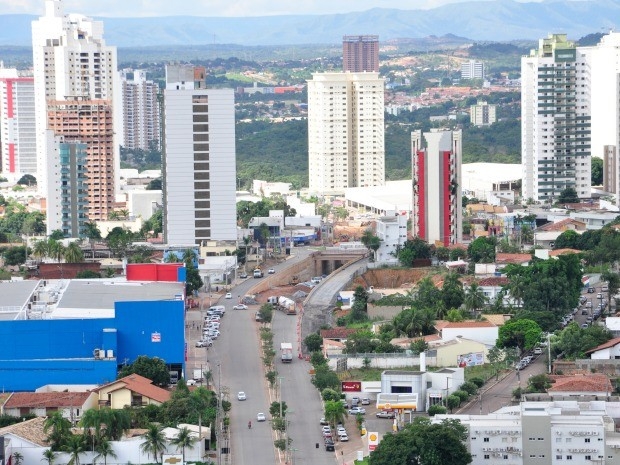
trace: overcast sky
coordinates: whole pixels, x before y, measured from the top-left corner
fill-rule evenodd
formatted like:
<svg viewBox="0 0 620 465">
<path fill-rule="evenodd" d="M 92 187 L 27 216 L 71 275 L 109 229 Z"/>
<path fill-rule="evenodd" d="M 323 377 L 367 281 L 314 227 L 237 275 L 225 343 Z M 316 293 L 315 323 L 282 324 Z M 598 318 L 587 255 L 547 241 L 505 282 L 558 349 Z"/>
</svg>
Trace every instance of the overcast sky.
<svg viewBox="0 0 620 465">
<path fill-rule="evenodd" d="M 292 14 L 320 14 L 343 13 L 366 10 L 377 7 L 407 9 L 426 9 L 450 3 L 460 3 L 471 0 L 305 0 L 298 1 L 286 0 L 95 0 L 63 0 L 65 13 L 78 13 L 90 16 L 107 17 L 131 17 L 180 15 L 203 16 L 258 16 Z M 19 13 L 41 15 L 44 11 L 44 0 L 0 0 L 0 14 Z"/>
</svg>

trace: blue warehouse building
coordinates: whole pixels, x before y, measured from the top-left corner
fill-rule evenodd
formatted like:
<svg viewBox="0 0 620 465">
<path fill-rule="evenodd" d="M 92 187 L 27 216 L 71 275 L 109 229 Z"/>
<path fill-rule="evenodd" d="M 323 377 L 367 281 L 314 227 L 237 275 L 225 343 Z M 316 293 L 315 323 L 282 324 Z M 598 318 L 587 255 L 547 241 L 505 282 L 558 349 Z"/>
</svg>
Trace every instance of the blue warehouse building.
<svg viewBox="0 0 620 465">
<path fill-rule="evenodd" d="M 140 355 L 162 358 L 173 372 L 183 373 L 186 347 L 185 336 L 184 282 L 135 282 L 113 279 L 105 280 L 18 281 L 0 283 L 0 387 L 5 391 L 31 391 L 45 384 L 101 384 L 115 380 L 119 366 L 132 362 Z"/>
</svg>

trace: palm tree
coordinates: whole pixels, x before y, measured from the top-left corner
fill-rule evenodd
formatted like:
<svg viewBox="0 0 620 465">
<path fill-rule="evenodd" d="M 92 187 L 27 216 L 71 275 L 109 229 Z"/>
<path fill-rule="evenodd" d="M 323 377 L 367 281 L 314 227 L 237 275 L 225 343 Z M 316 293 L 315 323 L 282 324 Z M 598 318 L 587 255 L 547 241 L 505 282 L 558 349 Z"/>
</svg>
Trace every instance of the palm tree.
<svg viewBox="0 0 620 465">
<path fill-rule="evenodd" d="M 101 432 L 103 420 L 103 413 L 105 409 L 100 409 L 91 408 L 83 412 L 83 413 L 80 423 L 84 429 L 84 431 L 89 430 L 94 430 L 94 436 L 98 441 L 101 436 Z"/>
<path fill-rule="evenodd" d="M 187 264 L 187 263 L 191 263 L 193 264 L 197 257 L 197 253 L 196 250 L 187 248 L 183 253 L 182 257 L 182 261 Z"/>
<path fill-rule="evenodd" d="M 185 462 L 185 447 L 192 447 L 194 443 L 199 439 L 193 436 L 191 431 L 188 428 L 184 427 L 179 430 L 177 436 L 170 442 L 174 445 L 182 450 L 183 462 Z"/>
<path fill-rule="evenodd" d="M 77 242 L 71 242 L 66 248 L 64 252 L 64 258 L 66 263 L 81 263 L 84 259 L 84 255 L 80 247 Z"/>
<path fill-rule="evenodd" d="M 466 309 L 475 314 L 478 310 L 483 308 L 488 302 L 488 297 L 484 293 L 482 288 L 475 282 L 473 282 L 466 291 L 465 296 L 464 302 Z"/>
<path fill-rule="evenodd" d="M 59 264 L 64 255 L 65 247 L 59 242 L 55 240 L 49 240 L 49 253 L 50 257 L 54 259 L 55 259 Z"/>
<path fill-rule="evenodd" d="M 70 430 L 71 424 L 68 420 L 64 418 L 60 412 L 55 412 L 45 419 L 43 431 L 48 434 L 47 440 L 51 445 L 51 450 L 55 451 L 60 450 L 66 439 L 70 434 Z"/>
<path fill-rule="evenodd" d="M 107 465 L 107 456 L 114 458 L 118 457 L 117 456 L 114 450 L 110 441 L 106 438 L 101 438 L 96 447 L 95 446 L 95 450 L 99 454 L 93 458 L 95 463 L 99 459 L 103 457 L 104 465 Z"/>
<path fill-rule="evenodd" d="M 33 255 L 38 258 L 41 259 L 48 256 L 49 254 L 49 244 L 48 240 L 42 239 L 44 240 L 39 240 L 34 242 L 33 249 Z"/>
<path fill-rule="evenodd" d="M 121 216 L 119 212 L 115 211 L 111 211 L 108 215 L 108 220 L 113 221 L 117 221 L 121 219 Z"/>
<path fill-rule="evenodd" d="M 91 247 L 92 253 L 92 258 L 95 259 L 95 242 L 102 239 L 101 232 L 95 222 L 88 222 L 83 224 L 83 233 L 88 239 Z"/>
<path fill-rule="evenodd" d="M 333 428 L 335 428 L 335 425 L 339 423 L 343 423 L 345 418 L 349 415 L 343 403 L 339 401 L 325 401 L 325 410 L 324 414 L 326 421 L 328 421 Z"/>
<path fill-rule="evenodd" d="M 140 447 L 141 451 L 147 454 L 152 454 L 156 462 L 158 462 L 158 455 L 165 451 L 166 447 L 164 436 L 161 427 L 157 425 L 151 424 L 148 429 L 144 436 L 145 440 Z"/>
<path fill-rule="evenodd" d="M 46 461 L 48 465 L 53 465 L 54 461 L 56 458 L 56 454 L 53 450 L 49 449 L 47 449 L 42 453 L 43 457 L 40 461 Z"/>
<path fill-rule="evenodd" d="M 83 435 L 71 435 L 67 440 L 66 445 L 61 449 L 70 455 L 70 459 L 67 465 L 80 465 L 80 455 L 86 451 L 86 444 Z"/>
<path fill-rule="evenodd" d="M 104 411 L 104 422 L 106 425 L 106 438 L 117 441 L 121 439 L 124 433 L 126 433 L 131 427 L 131 415 L 128 409 L 115 409 L 105 408 Z"/>
<path fill-rule="evenodd" d="M 522 275 L 516 274 L 510 277 L 510 282 L 507 287 L 511 297 L 516 303 L 517 307 L 521 307 L 523 300 L 527 287 L 525 279 Z"/>
<path fill-rule="evenodd" d="M 247 236 L 243 236 L 243 241 L 245 249 L 244 271 L 245 272 L 247 273 L 247 269 L 246 267 L 248 259 L 248 247 L 250 246 L 251 242 L 251 238 Z"/>
</svg>

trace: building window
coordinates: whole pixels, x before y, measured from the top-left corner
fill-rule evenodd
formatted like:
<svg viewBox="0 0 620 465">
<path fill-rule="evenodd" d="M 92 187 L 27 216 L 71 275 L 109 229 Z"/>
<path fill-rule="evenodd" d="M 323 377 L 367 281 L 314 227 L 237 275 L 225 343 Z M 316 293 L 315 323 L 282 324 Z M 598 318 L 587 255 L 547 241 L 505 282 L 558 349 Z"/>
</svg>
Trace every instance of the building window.
<svg viewBox="0 0 620 465">
<path fill-rule="evenodd" d="M 504 454 L 503 457 L 504 460 L 508 460 L 508 455 L 506 454 Z"/>
<path fill-rule="evenodd" d="M 589 438 L 585 438 L 585 443 L 590 443 L 591 441 L 591 439 Z"/>
<path fill-rule="evenodd" d="M 484 457 L 485 460 L 489 460 L 490 459 L 490 455 L 489 454 L 485 454 Z"/>
<path fill-rule="evenodd" d="M 562 455 L 556 455 L 556 460 L 562 460 Z"/>
<path fill-rule="evenodd" d="M 572 460 L 572 455 L 567 455 L 566 458 L 566 460 Z"/>
<path fill-rule="evenodd" d="M 486 437 L 483 439 L 483 442 L 489 442 L 490 440 L 490 438 Z"/>
</svg>

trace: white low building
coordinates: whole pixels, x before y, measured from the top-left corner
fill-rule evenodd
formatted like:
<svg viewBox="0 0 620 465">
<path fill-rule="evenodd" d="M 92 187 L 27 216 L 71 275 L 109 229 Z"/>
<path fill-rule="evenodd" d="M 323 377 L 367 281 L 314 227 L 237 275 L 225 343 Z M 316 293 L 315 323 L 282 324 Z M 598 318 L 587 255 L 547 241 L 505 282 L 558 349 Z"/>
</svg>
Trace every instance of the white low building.
<svg viewBox="0 0 620 465">
<path fill-rule="evenodd" d="M 472 456 L 472 465 L 486 465 L 500 463 L 515 465 L 561 464 L 568 463 L 572 465 L 611 464 L 620 463 L 620 435 L 615 428 L 615 419 L 620 417 L 620 406 L 617 402 L 591 401 L 587 402 L 569 401 L 535 402 L 526 401 L 514 406 L 505 407 L 495 412 L 484 415 L 437 415 L 432 418 L 431 422 L 438 423 L 444 420 L 459 420 L 467 429 L 466 445 Z"/>
<path fill-rule="evenodd" d="M 461 322 L 444 322 L 440 325 L 438 322 L 437 326 L 440 331 L 442 339 L 448 340 L 460 337 L 485 344 L 489 346 L 494 346 L 498 338 L 499 327 L 492 323 L 487 321 L 463 321 Z"/>
<path fill-rule="evenodd" d="M 407 241 L 407 216 L 395 214 L 396 215 L 385 216 L 378 218 L 376 222 L 376 235 L 380 240 L 380 246 L 375 255 L 375 262 L 382 265 L 386 264 L 393 265 L 398 264 L 398 259 L 396 255 L 401 246 Z"/>
</svg>

